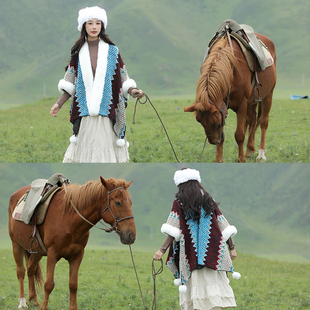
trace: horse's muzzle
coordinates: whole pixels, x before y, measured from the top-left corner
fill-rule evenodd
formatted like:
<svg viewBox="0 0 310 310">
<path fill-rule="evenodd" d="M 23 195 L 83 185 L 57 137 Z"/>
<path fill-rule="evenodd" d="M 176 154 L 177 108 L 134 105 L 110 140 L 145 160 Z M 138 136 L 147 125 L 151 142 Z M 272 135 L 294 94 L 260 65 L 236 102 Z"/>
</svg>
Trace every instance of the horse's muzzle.
<svg viewBox="0 0 310 310">
<path fill-rule="evenodd" d="M 136 238 L 135 233 L 131 232 L 132 231 L 128 231 L 126 232 L 120 232 L 120 240 L 122 244 L 124 244 L 129 245 L 134 243 Z"/>
<path fill-rule="evenodd" d="M 208 142 L 213 145 L 219 145 L 222 141 L 224 138 L 224 134 L 222 130 L 212 136 L 208 136 Z"/>
</svg>

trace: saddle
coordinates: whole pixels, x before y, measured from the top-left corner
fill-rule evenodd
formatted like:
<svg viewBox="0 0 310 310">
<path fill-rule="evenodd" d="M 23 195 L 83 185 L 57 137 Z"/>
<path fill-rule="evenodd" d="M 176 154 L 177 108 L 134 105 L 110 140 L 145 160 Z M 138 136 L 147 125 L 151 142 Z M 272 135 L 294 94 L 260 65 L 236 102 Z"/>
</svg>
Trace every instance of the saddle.
<svg viewBox="0 0 310 310">
<path fill-rule="evenodd" d="M 68 184 L 71 182 L 65 176 L 57 172 L 48 179 L 40 179 L 34 180 L 31 184 L 31 189 L 26 192 L 20 199 L 17 203 L 12 215 L 14 219 L 21 221 L 25 223 L 33 226 L 32 234 L 29 238 L 33 237 L 30 248 L 30 253 L 38 253 L 38 241 L 45 252 L 47 252 L 44 246 L 39 233 L 35 226 L 41 225 L 44 221 L 50 202 L 55 193 L 62 188 L 63 184 Z M 37 245 L 37 252 L 32 251 L 32 244 L 34 240 Z"/>
<path fill-rule="evenodd" d="M 204 63 L 209 54 L 210 51 L 216 42 L 220 39 L 226 34 L 234 38 L 239 45 L 247 62 L 250 71 L 254 73 L 254 76 L 252 82 L 252 87 L 254 90 L 254 102 L 261 102 L 260 95 L 260 91 L 258 85 L 262 86 L 258 79 L 258 71 L 262 71 L 273 64 L 274 60 L 264 43 L 256 36 L 252 27 L 244 24 L 240 24 L 230 19 L 223 22 L 209 43 L 208 48 L 205 54 L 203 59 L 203 63 Z"/>
<path fill-rule="evenodd" d="M 230 19 L 223 22 L 209 43 L 207 51 L 204 56 L 203 62 L 204 62 L 214 44 L 228 31 L 230 35 L 234 38 L 239 45 L 244 55 L 250 70 L 254 72 L 258 70 L 262 71 L 273 64 L 274 60 L 270 53 L 268 49 L 262 41 L 258 39 L 252 27 L 244 24 L 240 24 Z M 257 60 L 260 68 L 256 68 L 255 63 L 255 57 Z"/>
</svg>

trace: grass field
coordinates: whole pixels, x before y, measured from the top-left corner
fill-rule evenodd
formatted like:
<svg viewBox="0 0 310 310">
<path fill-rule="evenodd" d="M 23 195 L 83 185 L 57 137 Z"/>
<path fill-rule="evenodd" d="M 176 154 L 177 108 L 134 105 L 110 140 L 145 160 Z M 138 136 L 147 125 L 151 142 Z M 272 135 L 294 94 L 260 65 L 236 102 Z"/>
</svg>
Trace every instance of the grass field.
<svg viewBox="0 0 310 310">
<path fill-rule="evenodd" d="M 53 118 L 49 115 L 49 111 L 56 98 L 49 98 L 37 102 L 2 111 L 0 115 L 0 162 L 22 163 L 49 162 L 62 162 L 63 156 L 68 145 L 71 134 L 71 126 L 69 122 L 69 103 L 59 113 L 58 118 Z M 309 134 L 309 100 L 300 100 L 274 99 L 270 115 L 269 125 L 266 142 L 267 150 L 267 163 L 300 163 L 309 162 L 310 155 Z M 144 105 L 138 104 L 135 124 L 132 124 L 135 101 L 131 99 L 127 111 L 127 138 L 131 145 L 129 149 L 130 161 L 134 163 L 177 162 L 162 126 L 155 112 L 149 103 Z M 185 99 L 176 100 L 170 99 L 160 99 L 152 100 L 166 128 L 178 158 L 179 162 L 197 162 L 203 146 L 205 137 L 202 126 L 196 121 L 193 114 L 183 112 L 184 107 L 190 105 L 193 101 Z M 234 134 L 236 123 L 236 117 L 234 112 L 229 110 L 225 128 L 224 162 L 229 163 L 237 162 L 237 146 L 234 139 Z M 215 146 L 207 144 L 205 150 L 199 162 L 215 162 Z M 260 128 L 256 135 L 256 149 L 258 149 L 260 137 Z M 256 155 L 254 154 L 246 161 L 251 163 L 255 162 Z"/>
<path fill-rule="evenodd" d="M 234 268 L 242 274 L 241 280 L 233 280 L 229 274 L 231 285 L 234 291 L 238 309 L 255 310 L 265 309 L 272 310 L 301 310 L 310 308 L 310 289 L 309 284 L 310 264 L 293 264 L 266 260 L 240 253 L 234 263 Z M 79 274 L 78 305 L 80 309 L 88 310 L 127 309 L 143 309 L 143 304 L 132 264 L 129 250 L 124 245 L 124 250 L 105 249 L 99 250 L 86 250 Z M 15 265 L 11 250 L 0 250 L 0 309 L 17 309 L 18 301 L 18 282 L 16 276 Z M 152 309 L 153 295 L 152 260 L 154 252 L 135 252 L 134 245 L 132 249 L 146 309 Z M 173 283 L 173 277 L 168 269 L 164 266 L 163 272 L 156 277 L 156 301 L 158 310 L 164 310 L 179 309 L 178 302 L 178 290 Z M 68 265 L 65 260 L 60 260 L 57 264 L 55 274 L 55 287 L 50 297 L 49 310 L 68 309 Z M 42 264 L 45 276 L 46 259 L 42 258 Z M 159 270 L 160 262 L 155 262 L 155 269 Z M 31 304 L 28 309 L 38 309 Z M 39 301 L 44 297 L 40 292 Z M 26 284 L 26 296 L 28 291 Z"/>
</svg>

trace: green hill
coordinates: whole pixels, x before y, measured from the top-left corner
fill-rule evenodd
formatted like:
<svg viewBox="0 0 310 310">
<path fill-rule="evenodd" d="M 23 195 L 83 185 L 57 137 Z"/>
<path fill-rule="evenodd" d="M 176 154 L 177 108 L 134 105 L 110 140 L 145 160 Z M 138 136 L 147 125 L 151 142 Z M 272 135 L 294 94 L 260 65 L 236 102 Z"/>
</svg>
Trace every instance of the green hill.
<svg viewBox="0 0 310 310">
<path fill-rule="evenodd" d="M 306 164 L 271 164 L 261 165 L 249 164 L 245 165 L 217 164 L 191 164 L 190 166 L 200 170 L 202 178 L 202 183 L 216 201 L 220 202 L 220 208 L 231 224 L 237 227 L 238 233 L 234 239 L 237 245 L 237 249 L 248 254 L 283 260 L 310 262 L 309 239 L 309 232 L 310 211 L 309 207 L 310 193 L 308 187 L 310 165 Z M 28 184 L 36 178 L 47 178 L 54 173 L 59 172 L 63 173 L 75 183 L 82 184 L 91 179 L 98 179 L 101 174 L 104 178 L 115 177 L 134 181 L 130 188 L 133 204 L 133 211 L 137 227 L 137 240 L 135 246 L 141 249 L 153 249 L 160 246 L 165 237 L 160 233 L 160 227 L 166 220 L 170 210 L 174 196 L 177 190 L 173 182 L 174 171 L 183 165 L 177 164 L 82 164 L 78 165 L 58 164 L 0 164 L 0 236 L 1 246 L 6 248 L 10 247 L 7 232 L 7 208 L 9 197 L 15 190 Z M 94 247 L 120 246 L 117 236 L 108 235 L 93 228 L 89 246 Z"/>
<path fill-rule="evenodd" d="M 44 97 L 59 96 L 57 86 L 59 79 L 63 77 L 65 67 L 69 59 L 70 49 L 78 37 L 77 24 L 77 15 L 79 9 L 88 5 L 100 5 L 106 9 L 108 16 L 107 32 L 114 42 L 118 45 L 131 77 L 136 79 L 140 88 L 153 97 L 168 96 L 178 97 L 182 96 L 193 97 L 199 73 L 200 64 L 208 43 L 222 21 L 228 18 L 250 25 L 257 31 L 265 34 L 274 40 L 277 50 L 278 81 L 277 94 L 285 96 L 292 91 L 298 90 L 306 93 L 309 89 L 309 63 L 306 55 L 310 46 L 308 21 L 310 14 L 310 7 L 306 0 L 265 0 L 257 1 L 237 0 L 229 1 L 197 0 L 122 0 L 89 1 L 73 0 L 48 2 L 41 0 L 2 0 L 0 6 L 0 38 L 1 42 L 0 57 L 0 106 L 32 102 Z"/>
</svg>

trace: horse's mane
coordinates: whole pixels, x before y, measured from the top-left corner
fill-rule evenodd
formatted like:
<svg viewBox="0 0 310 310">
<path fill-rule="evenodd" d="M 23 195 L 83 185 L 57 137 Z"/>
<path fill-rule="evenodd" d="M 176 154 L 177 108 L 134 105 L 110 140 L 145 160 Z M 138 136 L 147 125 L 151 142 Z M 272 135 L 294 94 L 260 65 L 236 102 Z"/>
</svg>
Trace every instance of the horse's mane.
<svg viewBox="0 0 310 310">
<path fill-rule="evenodd" d="M 233 72 L 232 66 L 237 70 L 237 61 L 232 52 L 230 47 L 227 43 L 227 36 L 214 44 L 208 56 L 203 64 L 201 68 L 201 75 L 197 83 L 196 96 L 197 110 L 208 110 L 209 106 L 209 100 L 214 103 L 220 98 L 224 99 L 228 91 L 230 86 L 233 79 Z"/>
<path fill-rule="evenodd" d="M 82 211 L 90 206 L 96 204 L 99 200 L 102 204 L 106 197 L 107 189 L 103 185 L 100 180 L 95 181 L 88 181 L 85 185 L 71 184 L 66 186 L 65 194 L 63 200 L 63 212 L 70 212 L 72 209 L 72 202 L 76 206 L 79 211 Z M 114 188 L 121 187 L 125 187 L 125 180 L 112 178 L 108 180 L 110 181 L 112 180 Z M 122 190 L 118 191 L 121 195 L 130 195 L 127 191 Z"/>
</svg>

